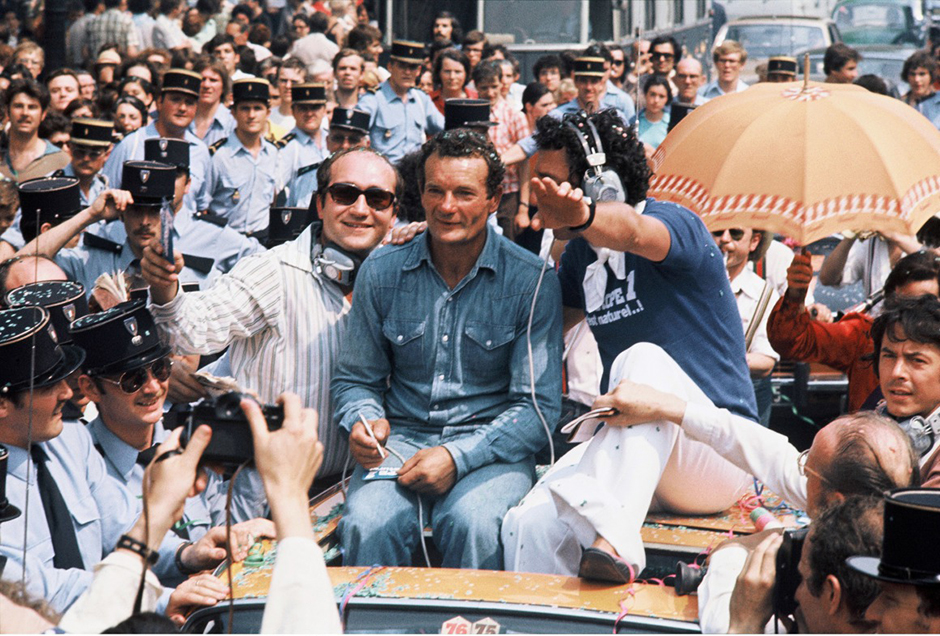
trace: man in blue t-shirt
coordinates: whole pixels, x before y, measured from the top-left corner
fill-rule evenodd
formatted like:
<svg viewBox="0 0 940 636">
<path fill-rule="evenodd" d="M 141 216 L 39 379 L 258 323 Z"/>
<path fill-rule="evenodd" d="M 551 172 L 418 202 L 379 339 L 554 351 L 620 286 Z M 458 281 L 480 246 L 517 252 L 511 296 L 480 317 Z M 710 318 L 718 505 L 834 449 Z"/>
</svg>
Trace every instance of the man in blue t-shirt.
<svg viewBox="0 0 940 636">
<path fill-rule="evenodd" d="M 535 137 L 539 147 L 533 187 L 541 207 L 532 222 L 554 230 L 556 238 L 571 239 L 562 255 L 560 272 L 566 328 L 586 318 L 598 345 L 604 369 L 600 390 L 614 393 L 621 380 L 634 380 L 697 402 L 714 404 L 753 420 L 757 412 L 746 361 L 742 326 L 721 254 L 705 226 L 694 213 L 677 205 L 645 198 L 650 174 L 641 143 L 611 110 L 589 115 L 564 119 L 540 118 Z M 711 514 L 732 505 L 748 482 L 746 474 L 719 457 L 709 446 L 687 439 L 678 426 L 661 420 L 642 426 L 623 427 L 614 416 L 591 440 L 567 453 L 520 504 L 506 515 L 502 531 L 507 569 L 566 574 L 623 583 L 640 573 L 646 561 L 639 530 L 650 507 L 686 514 Z M 605 161 L 623 185 L 625 202 L 592 200 L 581 191 L 582 181 L 601 170 L 590 166 Z"/>
</svg>

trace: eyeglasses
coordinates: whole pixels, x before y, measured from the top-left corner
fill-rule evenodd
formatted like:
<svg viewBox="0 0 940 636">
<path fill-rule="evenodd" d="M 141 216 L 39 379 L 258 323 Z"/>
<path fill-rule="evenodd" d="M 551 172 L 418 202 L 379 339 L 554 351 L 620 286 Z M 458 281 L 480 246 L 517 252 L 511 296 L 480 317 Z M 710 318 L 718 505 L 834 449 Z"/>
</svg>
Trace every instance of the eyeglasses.
<svg viewBox="0 0 940 636">
<path fill-rule="evenodd" d="M 809 452 L 809 448 L 800 453 L 797 459 L 797 463 L 799 472 L 802 477 L 806 477 L 807 472 L 818 478 L 826 484 L 832 487 L 831 482 L 820 473 L 809 467 L 806 464 Z"/>
<path fill-rule="evenodd" d="M 691 74 L 677 73 L 675 77 L 678 80 L 696 80 L 702 76 L 698 74 Z"/>
<path fill-rule="evenodd" d="M 719 58 L 716 63 L 719 64 L 737 64 L 741 61 L 740 60 L 739 58 Z"/>
<path fill-rule="evenodd" d="M 364 137 L 364 133 L 344 133 L 336 131 L 330 133 L 329 140 L 336 145 L 347 143 L 354 146 L 360 143 Z"/>
<path fill-rule="evenodd" d="M 675 57 L 673 53 L 657 52 L 650 53 L 650 57 L 655 59 L 657 58 L 668 59 L 666 60 L 672 59 Z"/>
<path fill-rule="evenodd" d="M 140 390 L 148 380 L 148 375 L 152 374 L 157 381 L 162 382 L 168 380 L 171 371 L 172 361 L 169 357 L 163 357 L 148 365 L 132 370 L 128 371 L 121 375 L 120 380 L 115 380 L 102 376 L 100 379 L 119 386 L 122 391 L 127 394 L 133 394 Z"/>
<path fill-rule="evenodd" d="M 717 238 L 721 238 L 724 234 L 727 231 L 733 241 L 740 241 L 744 236 L 746 230 L 738 228 L 733 228 L 733 229 L 713 231 L 712 232 L 713 237 Z"/>
<path fill-rule="evenodd" d="M 98 159 L 107 151 L 104 149 L 97 149 L 84 147 L 75 143 L 70 143 L 70 147 L 72 156 L 78 158 L 85 157 L 93 159 Z"/>
<path fill-rule="evenodd" d="M 622 59 L 613 59 L 611 63 L 612 66 L 623 66 L 624 64 L 624 60 Z"/>
<path fill-rule="evenodd" d="M 363 190 L 353 184 L 345 183 L 333 183 L 326 190 L 334 200 L 338 204 L 346 206 L 352 205 L 357 202 L 360 196 L 365 195 L 365 199 L 368 206 L 377 211 L 386 209 L 394 203 L 395 199 L 395 194 L 389 191 L 376 187 L 371 187 Z"/>
</svg>

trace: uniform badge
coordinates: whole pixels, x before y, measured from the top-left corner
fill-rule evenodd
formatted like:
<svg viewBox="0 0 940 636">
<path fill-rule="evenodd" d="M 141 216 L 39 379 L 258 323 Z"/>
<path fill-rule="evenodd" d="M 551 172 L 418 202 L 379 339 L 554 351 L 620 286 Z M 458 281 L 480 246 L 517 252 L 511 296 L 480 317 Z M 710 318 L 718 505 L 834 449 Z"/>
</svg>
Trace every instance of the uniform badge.
<svg viewBox="0 0 940 636">
<path fill-rule="evenodd" d="M 57 344 L 58 344 L 57 336 L 51 324 L 47 328 L 48 333 L 51 339 Z"/>
<path fill-rule="evenodd" d="M 145 184 L 149 180 L 150 174 L 150 170 L 141 170 L 140 174 L 141 182 Z"/>
<path fill-rule="evenodd" d="M 232 200 L 236 202 L 240 200 L 240 193 L 238 189 L 237 189 L 233 192 L 232 196 Z"/>
<path fill-rule="evenodd" d="M 74 304 L 70 304 L 63 306 L 63 312 L 69 322 L 73 321 L 75 317 L 75 308 Z"/>
<path fill-rule="evenodd" d="M 132 336 L 131 343 L 136 346 L 139 346 L 144 339 L 138 333 L 138 325 L 136 319 L 133 317 L 129 317 L 124 320 L 124 325 L 126 329 Z"/>
<path fill-rule="evenodd" d="M 282 210 L 281 214 L 282 224 L 286 226 L 288 225 L 292 216 L 292 210 Z"/>
<path fill-rule="evenodd" d="M 161 156 L 165 158 L 167 155 L 168 140 L 160 138 L 159 143 L 159 147 L 161 152 Z"/>
<path fill-rule="evenodd" d="M 393 134 L 391 129 L 387 129 L 384 134 L 384 137 L 386 140 L 391 139 L 392 135 Z"/>
</svg>

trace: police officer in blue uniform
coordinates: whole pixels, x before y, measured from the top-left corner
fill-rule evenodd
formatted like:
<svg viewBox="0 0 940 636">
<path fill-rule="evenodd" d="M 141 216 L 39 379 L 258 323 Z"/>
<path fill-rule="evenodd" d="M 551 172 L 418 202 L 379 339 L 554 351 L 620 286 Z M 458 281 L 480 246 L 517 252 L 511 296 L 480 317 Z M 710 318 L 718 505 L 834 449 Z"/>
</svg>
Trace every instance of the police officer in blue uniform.
<svg viewBox="0 0 940 636">
<path fill-rule="evenodd" d="M 268 225 L 269 208 L 274 201 L 278 156 L 277 147 L 263 137 L 270 112 L 270 85 L 266 80 L 255 78 L 241 79 L 233 83 L 233 115 L 237 124 L 231 136 L 213 143 L 207 186 L 211 199 L 209 211 L 226 219 L 229 227 L 243 234 L 264 240 Z"/>
<path fill-rule="evenodd" d="M 81 208 L 90 206 L 100 193 L 108 188 L 108 178 L 101 172 L 112 148 L 113 123 L 108 121 L 80 118 L 72 121 L 72 129 L 69 143 L 72 159 L 71 163 L 53 176 L 65 176 L 79 178 Z"/>
<path fill-rule="evenodd" d="M 333 112 L 330 122 L 330 127 L 326 142 L 327 154 L 354 147 L 362 147 L 370 145 L 369 132 L 369 115 L 363 111 L 336 107 Z M 317 183 L 316 172 L 320 164 L 319 162 L 300 169 L 289 182 L 290 186 L 287 199 L 287 206 L 308 209 L 313 195 L 317 190 Z"/>
<path fill-rule="evenodd" d="M 44 177 L 23 182 L 18 188 L 21 209 L 20 230 L 24 244 L 30 242 L 40 234 L 44 233 L 70 219 L 83 209 L 80 198 L 79 180 L 74 177 Z M 76 236 L 68 245 L 73 248 L 78 240 Z"/>
<path fill-rule="evenodd" d="M 321 162 L 329 153 L 327 146 L 327 135 L 322 126 L 326 110 L 326 85 L 321 83 L 306 83 L 291 86 L 292 110 L 296 126 L 276 144 L 279 149 L 277 188 L 280 194 L 278 198 L 292 206 L 308 207 L 312 193 L 316 191 L 316 171 Z"/>
<path fill-rule="evenodd" d="M 189 197 L 192 208 L 201 211 L 209 208 L 209 196 L 205 182 L 208 174 L 210 158 L 207 146 L 188 128 L 194 119 L 202 79 L 200 75 L 185 69 L 170 69 L 164 74 L 161 93 L 156 102 L 157 116 L 155 121 L 125 137 L 112 151 L 103 170 L 112 188 L 122 188 L 122 173 L 125 162 L 144 159 L 144 140 L 152 138 L 173 138 L 182 139 L 191 143 L 191 171 L 192 185 Z"/>
<path fill-rule="evenodd" d="M 416 149 L 424 142 L 427 136 L 435 135 L 444 129 L 444 117 L 426 94 L 415 86 L 424 58 L 424 45 L 416 42 L 394 41 L 388 68 L 391 77 L 380 85 L 376 92 L 364 94 L 356 107 L 370 115 L 370 131 L 371 145 L 396 165 L 403 156 Z"/>
</svg>

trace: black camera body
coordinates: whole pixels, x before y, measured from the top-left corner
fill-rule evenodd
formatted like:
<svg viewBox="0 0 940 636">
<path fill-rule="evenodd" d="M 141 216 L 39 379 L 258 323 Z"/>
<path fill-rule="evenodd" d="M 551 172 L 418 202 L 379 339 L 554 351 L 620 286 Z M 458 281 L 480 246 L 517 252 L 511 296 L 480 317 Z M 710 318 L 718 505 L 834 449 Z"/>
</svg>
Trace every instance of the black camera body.
<svg viewBox="0 0 940 636">
<path fill-rule="evenodd" d="M 214 398 L 205 399 L 194 406 L 189 406 L 179 411 L 171 411 L 164 419 L 165 427 L 170 428 L 184 427 L 181 437 L 181 445 L 186 446 L 195 430 L 201 425 L 209 425 L 212 429 L 212 437 L 202 457 L 203 461 L 231 467 L 253 460 L 254 455 L 253 440 L 250 425 L 240 406 L 244 394 L 232 391 Z M 284 413 L 282 406 L 262 405 L 261 409 L 270 431 L 277 430 L 283 425 Z"/>
<path fill-rule="evenodd" d="M 798 568 L 805 539 L 809 529 L 806 527 L 796 529 L 787 529 L 784 533 L 782 542 L 776 556 L 776 574 L 773 595 L 773 604 L 774 614 L 779 617 L 789 616 L 793 614 L 797 605 L 795 594 L 801 580 Z"/>
</svg>

